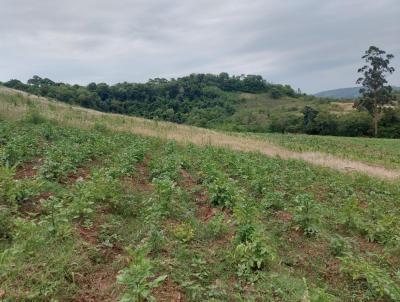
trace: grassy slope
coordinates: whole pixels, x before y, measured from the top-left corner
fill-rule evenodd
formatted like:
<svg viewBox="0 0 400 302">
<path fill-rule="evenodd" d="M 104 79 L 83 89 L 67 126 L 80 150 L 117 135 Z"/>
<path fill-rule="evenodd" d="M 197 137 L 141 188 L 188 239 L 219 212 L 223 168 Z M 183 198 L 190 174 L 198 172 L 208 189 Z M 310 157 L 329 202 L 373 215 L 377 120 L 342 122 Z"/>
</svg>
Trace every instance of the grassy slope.
<svg viewBox="0 0 400 302">
<path fill-rule="evenodd" d="M 399 258 L 400 208 L 398 201 L 400 196 L 400 183 L 387 182 L 355 174 L 346 174 L 311 166 L 301 161 L 267 157 L 208 146 L 181 145 L 156 138 L 148 138 L 114 130 L 131 121 L 101 114 L 95 122 L 89 123 L 92 116 L 55 103 L 41 107 L 30 102 L 27 120 L 22 98 L 16 97 L 2 107 L 6 121 L 0 122 L 1 159 L 0 214 L 0 298 L 6 301 L 26 300 L 51 301 L 114 301 L 123 294 L 134 297 L 128 286 L 115 281 L 118 275 L 130 285 L 139 284 L 143 294 L 156 276 L 167 276 L 165 280 L 149 292 L 159 301 L 394 301 L 400 300 Z M 59 125 L 46 122 L 36 111 L 45 108 L 53 113 L 41 113 L 58 120 Z M 144 121 L 135 118 L 133 123 L 138 122 L 145 129 Z M 16 166 L 16 170 L 5 167 L 5 162 Z M 150 123 L 148 131 L 153 131 L 154 124 Z"/>
<path fill-rule="evenodd" d="M 332 154 L 344 158 L 355 160 L 359 160 L 373 164 L 382 165 L 388 168 L 400 168 L 400 140 L 396 139 L 380 139 L 370 138 L 348 137 L 320 136 L 315 136 L 299 134 L 281 134 L 269 133 L 256 136 L 260 138 L 293 151 L 304 152 L 314 151 Z"/>
<path fill-rule="evenodd" d="M 288 97 L 283 97 L 279 99 L 274 99 L 268 94 L 261 94 L 241 93 L 239 94 L 233 94 L 232 97 L 241 100 L 236 107 L 236 111 L 234 115 L 227 120 L 223 127 L 230 130 L 241 130 L 240 125 L 247 125 L 249 129 L 253 128 L 254 131 L 261 132 L 265 131 L 268 127 L 272 117 L 276 117 L 283 116 L 289 113 L 301 116 L 301 112 L 306 105 L 311 106 L 322 112 L 330 112 L 336 114 L 343 114 L 354 110 L 351 103 L 344 101 L 333 100 L 333 101 L 315 99 L 307 97 L 294 98 Z"/>
<path fill-rule="evenodd" d="M 0 94 L 1 113 L 9 119 L 17 119 L 34 108 L 47 118 L 69 125 L 84 127 L 91 127 L 96 124 L 106 124 L 114 130 L 127 131 L 146 135 L 172 139 L 185 143 L 194 143 L 200 145 L 209 144 L 228 147 L 233 149 L 245 151 L 256 151 L 270 155 L 276 155 L 286 158 L 301 158 L 309 162 L 346 171 L 348 167 L 356 171 L 386 177 L 396 177 L 397 173 L 388 172 L 379 168 L 360 166 L 360 163 L 345 162 L 339 158 L 350 158 L 376 164 L 382 164 L 380 152 L 369 158 L 363 156 L 351 139 L 343 138 L 349 145 L 348 152 L 341 152 L 340 148 L 333 149 L 325 148 L 325 155 L 320 153 L 317 159 L 311 154 L 306 155 L 278 147 L 255 135 L 233 134 L 219 132 L 193 127 L 162 122 L 157 122 L 139 118 L 110 114 L 104 114 L 95 111 L 67 105 L 62 103 L 35 97 L 28 98 L 17 94 L 12 89 Z M 398 140 L 387 140 L 389 146 L 381 152 L 389 154 L 386 161 L 387 165 L 395 167 L 398 154 L 396 150 Z M 271 137 L 281 138 L 274 143 L 284 143 L 290 140 L 290 136 L 272 135 Z M 310 150 L 318 152 L 320 144 L 307 144 Z M 326 137 L 311 136 L 313 137 L 303 136 L 310 140 L 324 141 Z M 332 159 L 329 154 L 335 152 L 340 157 Z M 353 141 L 368 142 L 373 141 L 368 139 L 357 139 Z M 288 144 L 289 149 L 293 146 Z M 371 153 L 376 151 L 373 148 Z"/>
<path fill-rule="evenodd" d="M 158 301 L 202 301 L 206 300 L 221 301 L 298 301 L 307 293 L 318 301 L 394 301 L 398 298 L 399 281 L 395 274 L 400 267 L 396 234 L 400 231 L 398 199 L 400 195 L 400 187 L 396 184 L 343 174 L 326 169 L 311 167 L 301 161 L 289 161 L 209 147 L 180 146 L 172 142 L 107 131 L 100 127 L 87 130 L 44 123 L 40 119 L 31 117 L 30 122 L 1 122 L 2 159 L 17 165 L 17 171 L 1 167 L 2 196 L 15 196 L 1 201 L 3 224 L 8 221 L 3 234 L 0 268 L 1 294 L 6 301 L 25 300 L 47 300 L 76 301 L 91 300 L 112 301 L 122 294 L 129 294 L 127 287 L 116 283 L 116 277 L 124 269 L 132 285 L 143 272 L 150 277 L 164 275 L 169 276 L 158 288 L 151 291 Z M 145 255 L 129 254 L 127 246 L 137 253 L 144 244 L 148 250 Z"/>
</svg>

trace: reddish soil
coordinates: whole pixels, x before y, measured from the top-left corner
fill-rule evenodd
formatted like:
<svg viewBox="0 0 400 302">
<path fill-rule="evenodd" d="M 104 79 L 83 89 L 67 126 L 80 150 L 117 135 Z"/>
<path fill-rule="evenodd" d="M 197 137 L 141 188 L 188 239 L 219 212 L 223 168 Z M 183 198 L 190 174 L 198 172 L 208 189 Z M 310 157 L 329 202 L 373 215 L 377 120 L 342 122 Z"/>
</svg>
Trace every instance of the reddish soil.
<svg viewBox="0 0 400 302">
<path fill-rule="evenodd" d="M 78 167 L 76 172 L 72 172 L 68 174 L 65 180 L 63 180 L 63 182 L 68 183 L 73 183 L 78 181 L 82 181 L 87 179 L 90 178 L 90 168 L 88 167 Z"/>
<path fill-rule="evenodd" d="M 33 161 L 25 163 L 17 168 L 16 173 L 14 178 L 19 180 L 21 179 L 34 178 L 37 174 L 37 170 L 38 160 L 34 160 L 36 161 Z"/>
<path fill-rule="evenodd" d="M 76 276 L 74 281 L 79 285 L 81 289 L 78 295 L 74 300 L 76 302 L 85 302 L 118 301 L 118 295 L 115 290 L 116 284 L 116 275 L 118 272 L 108 267 L 103 266 L 94 272 L 89 273 L 85 275 L 76 275 Z"/>
<path fill-rule="evenodd" d="M 95 245 L 97 245 L 98 241 L 97 236 L 97 229 L 93 226 L 89 228 L 85 228 L 85 227 L 79 225 L 77 228 L 80 235 L 85 242 Z"/>
<path fill-rule="evenodd" d="M 42 200 L 46 200 L 53 195 L 52 194 L 51 192 L 43 192 L 36 196 L 35 196 L 29 200 L 24 201 L 20 206 L 18 210 L 23 214 L 39 214 L 41 211 L 41 202 Z"/>
<path fill-rule="evenodd" d="M 340 264 L 340 260 L 339 260 L 335 258 L 331 258 L 325 262 L 326 268 L 325 272 L 324 273 L 324 277 L 329 283 L 334 284 L 341 283 L 339 282 L 342 277 L 342 276 L 339 269 Z"/>
<path fill-rule="evenodd" d="M 360 251 L 360 252 L 364 253 L 368 252 L 370 253 L 383 254 L 383 250 L 382 246 L 378 243 L 374 242 L 370 242 L 365 239 L 364 237 L 358 236 L 356 239 L 358 243 Z"/>
<path fill-rule="evenodd" d="M 207 194 L 203 191 L 198 191 L 194 192 L 193 191 L 193 188 L 196 188 L 197 184 L 191 174 L 182 168 L 181 172 L 182 178 L 178 185 L 183 188 L 191 192 L 195 200 L 197 206 L 196 213 L 196 218 L 202 221 L 208 222 L 213 216 L 217 214 L 219 210 L 213 207 L 207 203 L 208 198 Z"/>
<path fill-rule="evenodd" d="M 154 185 L 150 182 L 150 176 L 149 163 L 151 159 L 150 155 L 146 155 L 143 161 L 136 166 L 137 171 L 134 176 L 124 178 L 125 183 L 126 182 L 130 182 L 133 187 L 140 190 L 141 191 L 151 191 L 154 189 Z"/>
<path fill-rule="evenodd" d="M 198 219 L 206 222 L 213 218 L 214 215 L 218 213 L 218 209 L 214 208 L 208 204 L 199 204 L 196 213 L 196 218 Z"/>
<path fill-rule="evenodd" d="M 290 213 L 285 211 L 278 211 L 275 213 L 275 217 L 280 220 L 286 223 L 292 221 L 293 217 L 294 216 Z"/>
<path fill-rule="evenodd" d="M 182 302 L 187 301 L 184 295 L 178 285 L 169 278 L 167 278 L 161 285 L 153 290 L 153 294 L 156 299 L 156 301 L 161 302 Z"/>
<path fill-rule="evenodd" d="M 196 184 L 196 183 L 191 174 L 187 171 L 183 169 L 182 168 L 181 173 L 182 179 L 180 180 L 179 185 L 183 188 L 189 189 L 193 189 L 193 188 Z"/>
<path fill-rule="evenodd" d="M 122 248 L 118 246 L 108 247 L 100 244 L 98 236 L 98 226 L 102 223 L 104 211 L 99 210 L 99 216 L 90 228 L 86 228 L 80 225 L 77 226 L 77 230 L 84 241 L 88 244 L 99 248 L 102 255 L 106 262 L 98 264 L 94 263 L 87 273 L 76 275 L 75 282 L 79 284 L 80 290 L 74 301 L 79 302 L 117 301 L 119 293 L 118 288 L 118 284 L 116 284 L 116 277 L 119 270 L 115 264 L 119 257 L 123 252 Z"/>
</svg>

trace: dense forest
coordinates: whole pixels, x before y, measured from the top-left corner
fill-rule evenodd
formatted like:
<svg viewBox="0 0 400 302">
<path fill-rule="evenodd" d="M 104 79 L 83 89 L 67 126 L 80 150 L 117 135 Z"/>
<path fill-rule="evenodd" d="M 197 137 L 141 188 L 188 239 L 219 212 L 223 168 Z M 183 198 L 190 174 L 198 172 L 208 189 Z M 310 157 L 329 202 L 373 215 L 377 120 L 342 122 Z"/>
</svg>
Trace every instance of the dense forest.
<svg viewBox="0 0 400 302">
<path fill-rule="evenodd" d="M 130 83 L 126 82 L 109 85 L 105 83 L 91 83 L 85 86 L 55 82 L 50 79 L 34 76 L 25 83 L 15 79 L 2 84 L 8 87 L 21 90 L 33 94 L 51 98 L 64 102 L 101 111 L 132 115 L 190 125 L 234 131 L 297 133 L 350 136 L 368 136 L 372 135 L 371 124 L 371 117 L 365 112 L 353 110 L 349 112 L 342 113 L 332 112 L 329 104 L 335 100 L 305 95 L 289 86 L 269 83 L 260 75 L 253 75 L 231 76 L 225 72 L 218 75 L 210 74 L 194 74 L 176 79 L 167 79 L 161 78 L 151 79 L 145 83 Z M 398 108 L 392 106 L 385 109 L 380 122 L 379 136 L 396 138 L 400 138 L 400 112 Z M 244 94 L 260 95 L 276 104 L 283 103 L 289 100 L 291 105 L 277 110 L 270 109 L 267 101 L 256 110 L 248 111 L 242 111 L 242 105 L 245 101 Z"/>
</svg>

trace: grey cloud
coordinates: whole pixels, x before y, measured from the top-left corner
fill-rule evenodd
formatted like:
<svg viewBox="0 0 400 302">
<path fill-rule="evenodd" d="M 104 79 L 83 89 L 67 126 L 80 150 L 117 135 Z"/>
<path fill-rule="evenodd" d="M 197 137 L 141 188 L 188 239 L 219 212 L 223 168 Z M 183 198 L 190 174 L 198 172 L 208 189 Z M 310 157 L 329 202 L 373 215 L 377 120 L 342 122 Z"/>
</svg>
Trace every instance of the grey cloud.
<svg viewBox="0 0 400 302">
<path fill-rule="evenodd" d="M 103 81 L 111 83 L 122 81 L 145 81 L 153 76 L 176 77 L 193 72 L 220 72 L 261 74 L 271 82 L 290 84 L 307 92 L 354 85 L 357 67 L 362 64 L 360 57 L 366 48 L 373 44 L 395 54 L 394 66 L 399 70 L 390 80 L 395 84 L 400 84 L 400 24 L 397 19 L 400 14 L 400 3 L 396 0 L 335 0 L 331 1 L 309 0 L 258 0 L 248 1 L 226 0 L 215 1 L 153 0 L 144 1 L 128 0 L 71 0 L 67 1 L 53 0 L 30 1 L 26 0 L 3 0 L 0 15 L 0 81 L 15 78 L 26 80 L 35 73 L 55 80 L 86 84 L 91 81 Z"/>
</svg>

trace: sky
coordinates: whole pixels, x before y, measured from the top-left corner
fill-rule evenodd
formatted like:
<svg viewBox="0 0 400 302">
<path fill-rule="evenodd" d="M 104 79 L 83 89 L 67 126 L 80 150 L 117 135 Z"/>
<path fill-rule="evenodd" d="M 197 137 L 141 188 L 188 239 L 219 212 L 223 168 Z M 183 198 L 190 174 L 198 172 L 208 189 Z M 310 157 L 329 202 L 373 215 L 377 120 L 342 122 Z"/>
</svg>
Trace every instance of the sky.
<svg viewBox="0 0 400 302">
<path fill-rule="evenodd" d="M 289 84 L 308 93 L 337 88 L 355 86 L 358 67 L 363 65 L 361 55 L 371 45 L 375 45 L 395 55 L 393 66 L 398 70 L 389 79 L 390 83 L 400 86 L 400 0 L 251 0 L 247 1 L 227 0 L 111 0 L 0 0 L 0 82 L 15 78 L 25 81 L 34 75 L 70 83 L 86 84 L 90 82 L 105 82 L 111 84 L 119 82 L 143 82 L 156 77 L 174 78 L 194 73 L 260 74 L 268 81 L 274 83 Z"/>
</svg>

